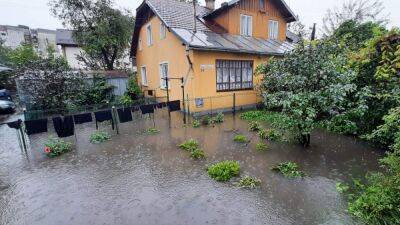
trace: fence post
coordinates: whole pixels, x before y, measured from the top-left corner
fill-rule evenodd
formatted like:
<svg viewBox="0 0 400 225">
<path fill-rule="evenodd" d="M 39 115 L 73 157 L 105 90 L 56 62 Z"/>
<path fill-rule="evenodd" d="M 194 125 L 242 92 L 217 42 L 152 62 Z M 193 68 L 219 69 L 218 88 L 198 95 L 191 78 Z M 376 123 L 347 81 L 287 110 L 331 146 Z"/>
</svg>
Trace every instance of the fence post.
<svg viewBox="0 0 400 225">
<path fill-rule="evenodd" d="M 236 93 L 233 93 L 233 114 L 237 113 L 236 112 Z"/>
<path fill-rule="evenodd" d="M 116 127 L 117 134 L 119 134 L 118 119 L 117 118 L 115 106 L 112 106 L 112 114 L 113 120 L 115 124 L 115 129 Z"/>
<path fill-rule="evenodd" d="M 182 92 L 183 106 L 184 120 L 184 124 L 186 124 L 186 111 L 185 96 L 184 83 L 184 79 L 182 76 L 181 80 L 182 84 L 181 83 Z"/>
</svg>

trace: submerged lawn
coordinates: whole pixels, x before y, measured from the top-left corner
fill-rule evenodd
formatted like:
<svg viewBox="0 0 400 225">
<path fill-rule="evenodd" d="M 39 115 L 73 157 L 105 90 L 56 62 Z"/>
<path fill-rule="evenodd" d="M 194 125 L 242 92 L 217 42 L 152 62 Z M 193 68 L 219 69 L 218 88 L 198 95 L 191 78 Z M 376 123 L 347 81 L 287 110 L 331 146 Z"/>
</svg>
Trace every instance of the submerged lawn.
<svg viewBox="0 0 400 225">
<path fill-rule="evenodd" d="M 307 150 L 295 144 L 260 139 L 257 132 L 249 131 L 248 121 L 226 114 L 223 123 L 212 126 L 184 126 L 180 113 L 173 113 L 170 122 L 166 112 L 157 112 L 155 122 L 158 133 L 150 136 L 146 131 L 153 127 L 153 120 L 142 119 L 139 114 L 132 123 L 120 124 L 120 135 L 116 135 L 109 126 L 100 128 L 112 135 L 112 139 L 106 142 L 94 145 L 89 142 L 89 136 L 95 131 L 95 127 L 91 125 L 77 127 L 77 142 L 73 137 L 69 140 L 76 146 L 73 150 L 51 160 L 43 154 L 42 147 L 48 136 L 44 134 L 31 137 L 32 148 L 26 156 L 21 153 L 13 133 L 8 131 L 6 126 L 0 126 L 0 158 L 5 160 L 0 166 L 2 185 L 0 191 L 0 224 L 18 225 L 23 224 L 37 225 L 70 224 L 131 224 L 133 220 L 135 224 L 335 224 L 358 224 L 345 212 L 347 204 L 336 190 L 336 183 L 349 181 L 354 177 L 362 177 L 367 170 L 378 169 L 377 160 L 379 153 L 370 147 L 349 137 L 340 136 L 321 131 L 314 133 L 312 146 Z M 228 182 L 218 182 L 211 178 L 206 169 L 212 165 L 225 160 L 237 161 L 240 166 L 239 177 L 235 171 Z M 295 162 L 307 176 L 300 179 L 290 179 L 270 169 L 282 162 Z M 202 149 L 207 157 L 201 160 L 195 160 L 191 158 L 190 152 L 181 150 L 178 146 L 191 139 L 197 140 L 197 146 Z M 269 123 L 279 123 L 278 115 L 267 115 L 257 119 L 267 126 L 274 127 Z M 245 135 L 250 142 L 245 144 L 235 143 L 233 137 L 238 134 Z M 259 143 L 264 143 L 267 148 L 260 151 Z"/>
</svg>

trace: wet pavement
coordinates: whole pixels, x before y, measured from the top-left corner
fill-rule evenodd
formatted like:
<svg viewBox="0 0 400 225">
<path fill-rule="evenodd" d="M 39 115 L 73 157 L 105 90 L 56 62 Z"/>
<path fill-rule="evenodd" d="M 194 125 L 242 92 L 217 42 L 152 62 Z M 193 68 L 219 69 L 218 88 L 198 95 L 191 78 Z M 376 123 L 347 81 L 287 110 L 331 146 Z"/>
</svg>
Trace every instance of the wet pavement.
<svg viewBox="0 0 400 225">
<path fill-rule="evenodd" d="M 55 136 L 54 132 L 30 136 L 31 147 L 26 154 L 19 149 L 15 130 L 0 126 L 0 224 L 15 225 L 54 225 L 141 224 L 275 224 L 360 224 L 346 214 L 346 202 L 334 187 L 337 181 L 349 181 L 353 178 L 362 177 L 368 170 L 376 170 L 378 166 L 377 159 L 383 154 L 354 138 L 331 134 L 324 131 L 316 131 L 312 137 L 312 147 L 304 150 L 301 146 L 285 143 L 270 143 L 270 149 L 265 152 L 257 152 L 254 147 L 259 141 L 255 135 L 247 131 L 248 125 L 237 116 L 226 115 L 224 124 L 200 128 L 184 127 L 181 114 L 173 113 L 170 121 L 167 112 L 158 111 L 155 117 L 156 128 L 162 131 L 155 135 L 145 134 L 145 130 L 153 126 L 153 120 L 135 114 L 135 121 L 119 125 L 120 135 L 116 135 L 109 126 L 103 124 L 100 128 L 114 133 L 111 141 L 98 145 L 89 144 L 88 137 L 95 129 L 95 124 L 78 125 L 76 137 L 67 138 L 76 145 L 74 150 L 57 158 L 50 159 L 43 155 L 43 145 L 49 135 Z M 236 188 L 234 181 L 227 183 L 219 183 L 209 178 L 205 169 L 207 165 L 222 160 L 238 160 L 241 166 L 241 175 L 257 176 L 262 182 L 260 188 L 251 190 Z M 283 161 L 293 161 L 298 163 L 307 175 L 305 179 L 288 179 L 270 170 L 272 166 Z M 192 160 L 187 152 L 180 150 L 175 146 L 190 138 L 197 139 L 207 156 L 207 160 L 197 161 Z M 233 143 L 233 137 L 238 133 L 247 135 L 253 141 L 248 145 Z"/>
</svg>

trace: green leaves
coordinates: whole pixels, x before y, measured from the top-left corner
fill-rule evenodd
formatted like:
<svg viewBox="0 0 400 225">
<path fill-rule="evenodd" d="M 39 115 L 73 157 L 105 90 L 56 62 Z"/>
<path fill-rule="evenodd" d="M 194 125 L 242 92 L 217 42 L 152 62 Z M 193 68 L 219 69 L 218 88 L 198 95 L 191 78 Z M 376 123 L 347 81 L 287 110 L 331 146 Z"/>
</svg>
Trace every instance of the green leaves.
<svg viewBox="0 0 400 225">
<path fill-rule="evenodd" d="M 97 131 L 93 133 L 90 136 L 90 142 L 93 144 L 98 144 L 111 140 L 111 135 L 104 131 Z"/>
<path fill-rule="evenodd" d="M 209 176 L 217 181 L 224 182 L 228 181 L 233 177 L 239 176 L 240 166 L 238 162 L 236 161 L 231 161 L 227 160 L 229 161 L 223 161 L 215 164 L 211 166 L 207 169 Z"/>
<path fill-rule="evenodd" d="M 272 170 L 277 171 L 284 175 L 285 177 L 290 178 L 295 178 L 304 177 L 305 175 L 305 173 L 301 171 L 300 170 L 299 166 L 296 163 L 292 162 L 283 162 L 285 163 L 281 163 L 276 166 L 272 168 Z"/>
<path fill-rule="evenodd" d="M 116 68 L 125 68 L 124 60 L 129 46 L 134 24 L 134 17 L 128 11 L 124 11 L 112 8 L 113 1 L 109 0 L 52 0 L 50 4 L 53 14 L 74 30 L 74 38 L 78 45 L 82 46 L 85 52 L 78 57 L 91 69 L 99 69 L 112 70 Z"/>
<path fill-rule="evenodd" d="M 261 87 L 265 105 L 270 109 L 281 109 L 292 121 L 291 126 L 291 130 L 295 131 L 301 138 L 299 139 L 306 146 L 309 144 L 309 135 L 319 122 L 328 118 L 333 114 L 345 109 L 344 105 L 347 96 L 355 90 L 355 86 L 352 82 L 355 77 L 353 71 L 347 69 L 347 59 L 342 53 L 339 45 L 335 43 L 327 41 L 317 41 L 307 45 L 302 43 L 292 52 L 280 59 L 271 59 L 267 64 L 260 67 L 257 71 L 263 75 L 263 81 Z"/>
</svg>

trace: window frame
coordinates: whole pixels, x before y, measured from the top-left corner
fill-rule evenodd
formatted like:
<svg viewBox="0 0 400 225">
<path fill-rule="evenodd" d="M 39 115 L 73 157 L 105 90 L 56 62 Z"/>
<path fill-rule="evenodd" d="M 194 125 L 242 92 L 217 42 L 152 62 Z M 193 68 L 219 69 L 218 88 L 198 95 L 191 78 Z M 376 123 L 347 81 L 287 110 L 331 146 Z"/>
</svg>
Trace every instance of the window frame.
<svg viewBox="0 0 400 225">
<path fill-rule="evenodd" d="M 254 90 L 254 60 L 240 60 L 222 59 L 218 59 L 215 61 L 216 79 L 216 91 L 218 92 L 222 92 L 243 91 Z M 218 82 L 218 72 L 219 72 L 221 68 L 223 71 L 223 68 L 228 68 L 228 73 L 227 82 L 224 82 L 224 76 L 222 73 L 222 82 Z M 249 68 L 244 66 L 245 63 L 250 63 L 251 73 L 251 80 L 247 79 L 250 77 L 247 77 L 245 82 L 243 71 L 244 69 Z M 234 64 L 239 65 L 240 63 L 240 67 L 219 67 L 220 63 L 225 64 L 227 63 L 231 64 L 230 66 Z M 232 77 L 231 70 L 235 70 L 234 75 L 235 81 L 233 82 L 231 81 Z M 236 81 L 237 77 L 238 79 L 237 73 L 240 69 L 240 82 Z M 241 87 L 239 88 L 232 88 L 232 84 L 236 85 L 239 83 Z M 228 85 L 228 88 L 219 88 L 219 85 Z M 248 84 L 249 87 L 243 87 L 245 83 L 249 83 Z"/>
<path fill-rule="evenodd" d="M 148 86 L 147 72 L 147 68 L 146 65 L 142 65 L 144 66 L 141 66 L 141 71 L 140 69 L 141 77 L 141 84 L 144 86 Z M 143 74 L 143 69 L 145 72 L 146 73 Z M 142 76 L 144 75 L 145 74 L 145 76 Z M 144 82 L 145 81 L 147 82 Z"/>
<path fill-rule="evenodd" d="M 279 22 L 276 20 L 269 20 L 268 27 L 268 39 L 274 40 L 278 40 L 279 38 Z M 277 30 L 272 30 L 272 29 L 276 29 Z"/>
<path fill-rule="evenodd" d="M 166 39 L 167 29 L 164 23 L 162 22 L 160 22 L 160 40 Z"/>
<path fill-rule="evenodd" d="M 138 47 L 139 51 L 141 51 L 143 50 L 142 44 L 142 40 L 140 37 L 138 41 L 139 49 Z"/>
<path fill-rule="evenodd" d="M 152 28 L 151 24 L 148 24 L 146 27 L 147 44 L 147 46 L 152 46 L 153 44 L 153 39 Z"/>
<path fill-rule="evenodd" d="M 167 66 L 166 78 L 170 77 L 169 76 L 169 63 L 168 61 L 164 61 L 159 63 L 159 74 L 160 84 L 160 88 L 164 90 L 169 89 L 170 89 L 170 86 L 168 82 L 168 88 L 166 84 L 164 86 L 164 79 L 162 71 L 162 66 L 165 65 Z M 166 80 L 165 81 L 166 83 Z"/>
<path fill-rule="evenodd" d="M 252 16 L 244 14 L 240 14 L 240 35 L 245 36 L 249 36 L 249 37 L 253 36 L 253 23 Z M 245 28 L 246 25 L 247 29 L 243 29 Z M 245 21 L 245 23 L 242 22 Z"/>
</svg>

